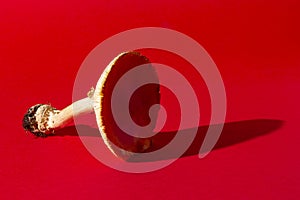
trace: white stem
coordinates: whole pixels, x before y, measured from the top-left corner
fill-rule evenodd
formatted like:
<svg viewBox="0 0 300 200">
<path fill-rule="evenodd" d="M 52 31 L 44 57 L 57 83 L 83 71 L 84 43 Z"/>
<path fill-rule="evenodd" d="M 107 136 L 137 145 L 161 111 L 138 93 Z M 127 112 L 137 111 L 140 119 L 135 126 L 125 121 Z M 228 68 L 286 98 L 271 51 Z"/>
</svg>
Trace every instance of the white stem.
<svg viewBox="0 0 300 200">
<path fill-rule="evenodd" d="M 54 130 L 61 128 L 68 124 L 73 118 L 86 113 L 92 113 L 94 110 L 93 106 L 94 102 L 94 88 L 91 88 L 87 95 L 88 97 L 75 102 L 72 104 L 61 110 L 56 109 L 50 105 L 44 104 L 39 104 L 35 105 L 28 109 L 27 113 L 23 116 L 23 128 L 28 131 L 29 131 L 37 136 L 45 136 L 54 132 Z"/>
<path fill-rule="evenodd" d="M 93 106 L 93 101 L 91 98 L 87 97 L 86 98 L 79 100 L 70 105 L 58 112 L 54 112 L 49 118 L 48 124 L 49 128 L 53 130 L 64 127 L 66 125 L 71 121 L 72 121 L 73 118 L 83 114 L 91 113 L 94 111 Z"/>
</svg>

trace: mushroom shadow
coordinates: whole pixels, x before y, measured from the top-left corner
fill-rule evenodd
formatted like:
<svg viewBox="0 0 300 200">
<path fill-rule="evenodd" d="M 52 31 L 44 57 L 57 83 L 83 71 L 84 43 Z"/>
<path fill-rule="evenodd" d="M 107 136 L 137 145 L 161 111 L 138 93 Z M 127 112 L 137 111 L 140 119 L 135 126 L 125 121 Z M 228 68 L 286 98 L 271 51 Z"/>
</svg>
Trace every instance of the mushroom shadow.
<svg viewBox="0 0 300 200">
<path fill-rule="evenodd" d="M 269 134 L 276 130 L 281 128 L 283 124 L 283 120 L 269 119 L 255 119 L 253 120 L 246 120 L 234 122 L 229 122 L 224 124 L 222 132 L 218 140 L 213 149 L 213 150 L 222 148 L 230 146 L 250 140 L 265 135 Z M 205 137 L 207 130 L 209 126 L 198 126 L 200 127 L 181 130 L 165 132 L 161 132 L 157 134 L 153 137 L 153 143 L 152 147 L 149 151 L 154 151 L 159 149 L 163 147 L 169 143 L 178 133 L 183 134 L 189 134 L 194 131 L 197 131 L 196 136 L 190 146 L 181 157 L 191 156 L 199 154 L 199 151 Z M 80 132 L 80 136 L 101 137 L 98 129 L 94 128 L 84 125 L 77 125 L 77 128 Z M 78 134 L 75 126 L 70 126 L 60 130 L 56 132 L 55 136 L 78 136 Z M 171 155 L 164 155 L 158 158 L 149 160 L 146 161 L 151 161 L 171 159 L 176 158 Z M 141 162 L 134 159 L 133 160 L 128 162 Z M 222 126 L 222 124 L 210 125 L 213 126 Z"/>
</svg>

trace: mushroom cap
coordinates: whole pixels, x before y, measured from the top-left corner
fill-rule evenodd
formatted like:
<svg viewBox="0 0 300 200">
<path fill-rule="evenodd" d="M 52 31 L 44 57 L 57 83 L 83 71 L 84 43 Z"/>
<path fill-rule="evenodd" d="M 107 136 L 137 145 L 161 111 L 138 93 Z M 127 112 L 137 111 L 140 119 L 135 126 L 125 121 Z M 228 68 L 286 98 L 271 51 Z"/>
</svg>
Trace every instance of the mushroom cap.
<svg viewBox="0 0 300 200">
<path fill-rule="evenodd" d="M 154 68 L 151 64 L 148 58 L 137 52 L 126 52 L 119 55 L 106 67 L 97 84 L 94 95 L 94 105 L 97 122 L 101 135 L 105 143 L 112 152 L 118 157 L 126 160 L 136 153 L 140 153 L 149 151 L 152 143 L 151 137 L 144 138 L 143 133 L 135 133 L 135 135 L 141 135 L 141 137 L 135 137 L 125 132 L 119 127 L 114 118 L 112 111 L 112 98 L 113 91 L 120 78 L 130 70 L 136 67 L 143 65 L 148 78 L 155 80 L 155 83 L 158 83 L 158 77 Z M 147 84 L 140 87 L 130 96 L 129 106 L 123 98 L 118 99 L 118 103 L 122 106 L 126 106 L 133 121 L 139 126 L 145 126 L 149 124 L 151 120 L 157 120 L 158 110 L 151 114 L 152 119 L 150 119 L 149 112 L 150 107 L 155 104 L 159 104 L 160 100 L 160 89 L 159 84 L 150 83 L 152 84 Z M 124 83 L 127 85 L 122 85 L 121 88 L 122 93 L 126 93 L 126 88 L 138 83 L 140 80 L 146 78 L 142 76 L 128 76 L 131 78 Z M 150 123 L 155 125 L 153 126 L 147 126 L 152 133 L 156 123 Z M 135 129 L 130 129 L 130 130 L 135 131 Z"/>
</svg>

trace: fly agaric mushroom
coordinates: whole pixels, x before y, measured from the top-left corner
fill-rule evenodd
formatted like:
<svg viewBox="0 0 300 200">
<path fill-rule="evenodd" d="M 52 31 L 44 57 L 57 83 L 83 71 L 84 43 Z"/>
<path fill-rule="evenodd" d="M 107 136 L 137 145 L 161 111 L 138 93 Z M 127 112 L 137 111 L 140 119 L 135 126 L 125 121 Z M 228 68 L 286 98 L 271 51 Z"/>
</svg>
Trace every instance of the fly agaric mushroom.
<svg viewBox="0 0 300 200">
<path fill-rule="evenodd" d="M 97 122 L 101 136 L 108 148 L 118 157 L 125 159 L 129 157 L 133 153 L 139 153 L 147 151 L 151 146 L 151 137 L 135 137 L 124 132 L 115 122 L 111 107 L 112 94 L 115 86 L 118 81 L 125 73 L 134 68 L 141 65 L 145 65 L 147 76 L 149 76 L 158 82 L 158 78 L 154 68 L 146 57 L 137 52 L 126 52 L 119 55 L 106 67 L 97 84 L 96 89 L 89 92 L 87 97 L 75 102 L 63 109 L 59 110 L 47 104 L 38 104 L 29 108 L 23 119 L 23 128 L 28 131 L 39 137 L 45 137 L 54 133 L 54 131 L 65 126 L 75 117 L 80 115 L 95 112 Z M 152 120 L 157 120 L 158 109 L 154 115 L 154 119 L 150 119 L 148 112 L 151 106 L 160 102 L 160 90 L 158 84 L 148 84 L 137 89 L 132 96 L 130 100 L 129 110 L 132 119 L 138 126 L 146 126 Z M 144 78 L 141 76 L 139 77 L 134 77 L 125 84 L 135 84 L 136 80 Z M 149 126 L 152 132 L 155 126 Z"/>
</svg>

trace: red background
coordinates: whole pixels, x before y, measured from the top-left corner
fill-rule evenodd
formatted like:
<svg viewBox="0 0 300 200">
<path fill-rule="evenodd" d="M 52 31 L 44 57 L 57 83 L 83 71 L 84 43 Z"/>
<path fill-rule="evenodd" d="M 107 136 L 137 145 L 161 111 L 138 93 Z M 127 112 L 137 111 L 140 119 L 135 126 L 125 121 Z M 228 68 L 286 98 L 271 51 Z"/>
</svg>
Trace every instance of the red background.
<svg viewBox="0 0 300 200">
<path fill-rule="evenodd" d="M 299 119 L 300 59 L 299 18 L 300 3 L 296 0 L 274 1 L 205 0 L 201 1 L 109 1 L 71 1 L 63 3 L 59 1 L 11 1 L 0 5 L 0 29 L 1 99 L 2 107 L 0 125 L 1 129 L 0 152 L 0 199 L 98 199 L 102 198 L 125 199 L 139 198 L 144 199 L 287 199 L 299 199 L 299 132 L 298 127 Z M 111 36 L 125 30 L 145 26 L 153 26 L 170 28 L 184 33 L 196 40 L 207 50 L 218 66 L 223 78 L 227 94 L 228 108 L 225 127 L 216 149 L 203 159 L 199 159 L 195 152 L 199 144 L 195 144 L 184 156 L 169 166 L 159 171 L 143 174 L 128 174 L 106 167 L 91 156 L 82 144 L 73 126 L 59 132 L 63 137 L 56 136 L 43 139 L 25 133 L 21 126 L 22 117 L 28 107 L 37 103 L 50 103 L 58 108 L 63 108 L 72 101 L 72 90 L 77 71 L 87 54 L 102 41 Z"/>
</svg>

